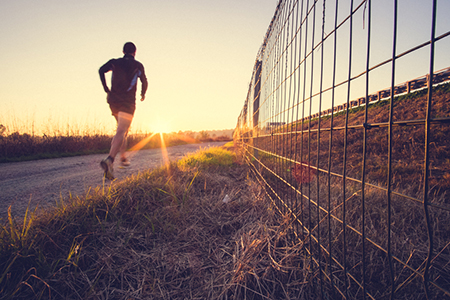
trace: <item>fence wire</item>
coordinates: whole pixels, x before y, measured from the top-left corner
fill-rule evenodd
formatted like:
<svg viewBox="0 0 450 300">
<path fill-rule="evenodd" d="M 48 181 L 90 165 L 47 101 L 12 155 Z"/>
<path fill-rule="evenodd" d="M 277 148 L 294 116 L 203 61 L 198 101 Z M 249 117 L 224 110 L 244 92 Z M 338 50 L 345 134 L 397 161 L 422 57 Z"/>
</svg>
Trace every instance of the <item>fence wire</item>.
<svg viewBox="0 0 450 300">
<path fill-rule="evenodd" d="M 412 4 L 408 1 L 332 0 L 280 0 L 256 58 L 248 93 L 234 135 L 235 143 L 242 147 L 245 158 L 279 213 L 289 216 L 295 237 L 303 241 L 322 298 L 369 299 L 441 299 L 450 297 L 450 145 L 449 138 L 450 110 L 450 61 L 447 54 L 450 49 L 450 26 L 445 12 L 449 5 L 446 1 L 422 1 Z"/>
</svg>

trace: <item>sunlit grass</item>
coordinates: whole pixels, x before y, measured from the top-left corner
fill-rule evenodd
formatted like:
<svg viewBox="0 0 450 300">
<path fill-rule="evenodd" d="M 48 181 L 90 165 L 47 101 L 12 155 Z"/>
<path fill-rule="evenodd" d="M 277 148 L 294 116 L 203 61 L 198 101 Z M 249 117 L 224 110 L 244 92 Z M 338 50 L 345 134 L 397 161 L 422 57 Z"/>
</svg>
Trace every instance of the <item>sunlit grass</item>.
<svg viewBox="0 0 450 300">
<path fill-rule="evenodd" d="M 234 160 L 236 160 L 236 156 L 233 152 L 226 150 L 222 148 L 212 148 L 207 151 L 201 150 L 190 154 L 181 159 L 178 163 L 180 167 L 185 168 L 199 167 L 222 166 L 231 166 Z"/>
<path fill-rule="evenodd" d="M 63 136 L 34 136 L 27 134 L 14 133 L 9 135 L 0 135 L 0 162 L 9 162 L 47 158 L 103 153 L 107 153 L 110 147 L 112 136 L 108 135 Z M 190 135 L 183 133 L 173 133 L 169 134 L 161 133 L 150 133 L 128 134 L 128 146 L 130 147 L 131 155 L 137 151 L 144 149 L 162 148 L 189 143 L 199 143 L 204 141 L 191 132 Z M 226 141 L 231 137 L 221 136 L 213 139 L 209 137 L 208 141 Z"/>
<path fill-rule="evenodd" d="M 299 294 L 305 299 L 313 299 L 318 295 L 310 283 L 319 280 L 317 272 L 311 272 L 311 261 L 304 253 L 304 244 L 291 238 L 290 215 L 277 216 L 264 198 L 265 193 L 260 185 L 252 181 L 244 164 L 238 161 L 239 155 L 223 148 L 211 148 L 193 153 L 164 167 L 132 176 L 107 187 L 90 189 L 84 197 L 69 197 L 58 202 L 56 207 L 45 210 L 41 216 L 28 212 L 24 219 L 15 219 L 12 210 L 0 228 L 0 299 L 87 299 L 114 298 L 118 292 L 126 299 L 189 299 L 195 297 L 199 299 L 260 299 L 262 294 L 271 299 L 295 299 Z M 366 221 L 372 224 L 367 234 L 373 241 L 382 244 L 382 234 L 386 221 L 379 218 L 385 215 L 385 196 L 372 190 L 366 193 L 368 215 Z M 421 243 L 423 231 L 412 229 L 421 206 L 416 208 L 400 203 L 396 210 L 395 221 L 402 222 L 397 225 L 410 230 L 394 232 L 405 235 L 395 240 L 403 241 L 405 237 L 412 241 L 409 245 L 395 244 L 392 249 L 411 247 Z M 360 191 L 356 185 L 345 201 L 351 209 L 347 219 L 348 225 L 358 229 L 361 221 L 353 211 L 360 209 Z M 369 276 L 377 276 L 384 267 L 382 256 L 375 247 L 366 251 L 374 255 L 366 262 L 371 265 Z M 341 224 L 333 219 L 333 243 L 339 243 L 341 238 Z M 332 184 L 333 199 L 342 199 L 340 183 Z M 333 203 L 333 213 L 340 217 L 342 202 Z M 312 211 L 309 218 L 326 220 L 326 215 Z M 311 198 L 322 196 L 326 191 L 311 189 Z M 355 245 L 357 240 L 348 229 L 347 238 Z M 437 216 L 442 220 L 442 226 L 447 227 L 448 216 Z M 327 236 L 326 227 L 322 226 L 313 230 L 320 230 L 323 237 Z M 422 252 L 412 252 L 411 256 L 416 260 Z M 338 256 L 341 248 L 337 246 L 333 253 Z M 224 204 L 227 194 L 231 200 Z"/>
<path fill-rule="evenodd" d="M 226 148 L 233 148 L 234 146 L 234 141 L 230 141 L 228 142 L 223 146 Z"/>
<path fill-rule="evenodd" d="M 193 154 L 185 161 L 171 164 L 166 167 L 132 176 L 105 189 L 98 188 L 90 190 L 85 197 L 62 199 L 55 208 L 48 209 L 38 216 L 33 214 L 22 221 L 16 220 L 10 210 L 7 222 L 0 229 L 0 299 L 83 299 L 116 298 L 119 294 L 128 299 L 153 299 L 157 298 L 184 299 L 193 297 L 205 299 L 219 299 L 236 294 L 244 295 L 247 286 L 253 289 L 260 285 L 272 289 L 272 293 L 281 292 L 283 288 L 273 286 L 271 279 L 260 278 L 255 282 L 252 274 L 258 269 L 258 274 L 276 272 L 283 278 L 303 276 L 303 269 L 291 270 L 284 263 L 299 260 L 299 247 L 288 256 L 277 257 L 283 252 L 271 245 L 286 243 L 285 229 L 278 226 L 262 200 L 254 195 L 249 189 L 261 190 L 258 186 L 248 181 L 246 170 L 242 164 L 234 164 L 235 154 L 223 149 L 214 148 Z M 281 260 L 277 267 L 271 266 L 269 256 L 257 258 L 264 249 L 270 250 L 272 259 Z M 226 193 L 233 200 L 225 205 L 222 201 Z M 252 264 L 251 268 L 243 266 L 240 261 Z M 301 285 L 290 289 L 297 290 Z"/>
<path fill-rule="evenodd" d="M 34 115 L 25 115 L 25 119 L 20 119 L 14 116 L 2 115 L 6 112 L 0 112 L 0 162 L 9 162 L 80 155 L 104 153 L 109 152 L 112 137 L 115 133 L 115 123 L 111 123 L 110 128 L 100 124 L 92 124 L 92 118 L 88 119 L 84 125 L 74 123 L 68 118 L 50 118 L 42 124 L 38 124 Z M 167 132 L 171 125 L 163 119 L 152 124 L 153 132 L 145 132 L 132 126 L 128 135 L 128 145 L 132 155 L 137 151 L 144 149 L 162 148 L 189 143 L 195 143 L 217 141 L 230 141 L 232 130 L 210 131 L 195 132 L 191 131 Z"/>
</svg>

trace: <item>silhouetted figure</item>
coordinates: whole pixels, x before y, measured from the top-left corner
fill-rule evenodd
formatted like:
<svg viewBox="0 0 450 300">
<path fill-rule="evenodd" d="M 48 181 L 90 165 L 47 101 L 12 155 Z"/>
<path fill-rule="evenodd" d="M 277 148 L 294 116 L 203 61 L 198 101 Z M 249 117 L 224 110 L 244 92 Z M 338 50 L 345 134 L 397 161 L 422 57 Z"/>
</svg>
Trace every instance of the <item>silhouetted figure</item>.
<svg viewBox="0 0 450 300">
<path fill-rule="evenodd" d="M 136 47 L 132 42 L 126 42 L 123 48 L 124 57 L 110 60 L 99 69 L 100 78 L 104 89 L 107 94 L 107 98 L 111 111 L 117 122 L 117 128 L 116 133 L 112 140 L 109 156 L 102 160 L 100 164 L 104 171 L 104 176 L 110 180 L 114 180 L 113 169 L 113 164 L 116 156 L 119 152 L 122 166 L 129 166 L 130 164 L 125 155 L 127 144 L 127 134 L 132 121 L 136 105 L 136 101 L 137 79 L 139 78 L 142 84 L 141 91 L 141 101 L 144 101 L 148 85 L 143 65 L 135 59 Z M 111 86 L 111 90 L 106 83 L 105 73 L 112 71 Z"/>
</svg>

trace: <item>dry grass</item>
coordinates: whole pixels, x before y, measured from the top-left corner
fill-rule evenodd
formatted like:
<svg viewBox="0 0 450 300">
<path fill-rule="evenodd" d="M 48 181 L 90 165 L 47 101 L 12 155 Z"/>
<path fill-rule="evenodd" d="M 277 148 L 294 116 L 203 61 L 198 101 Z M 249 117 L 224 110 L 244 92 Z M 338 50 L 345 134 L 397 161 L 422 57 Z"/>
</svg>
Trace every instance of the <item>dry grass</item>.
<svg viewBox="0 0 450 300">
<path fill-rule="evenodd" d="M 7 162 L 15 162 L 19 161 L 61 157 L 92 154 L 97 153 L 107 153 L 110 147 L 112 136 L 105 134 L 94 134 L 75 135 L 68 132 L 63 136 L 60 131 L 52 134 L 45 134 L 39 136 L 16 132 L 6 135 L 2 134 L 0 125 L 0 163 Z M 172 146 L 191 143 L 222 141 L 227 141 L 230 139 L 225 136 L 220 136 L 212 138 L 197 138 L 194 133 L 190 132 L 186 133 L 178 132 L 180 133 L 166 133 L 162 134 L 166 146 Z M 129 134 L 127 139 L 129 148 L 133 148 L 137 145 L 146 149 L 161 148 L 161 139 L 160 134 L 151 133 L 135 133 Z M 203 134 L 208 135 L 207 131 Z M 145 141 L 144 145 L 141 141 Z"/>
<path fill-rule="evenodd" d="M 315 292 L 309 282 L 315 275 L 309 268 L 302 252 L 303 247 L 290 238 L 288 224 L 274 214 L 268 205 L 260 186 L 249 178 L 247 167 L 239 163 L 232 152 L 221 150 L 205 156 L 218 158 L 219 163 L 202 165 L 201 161 L 189 167 L 173 164 L 168 167 L 129 178 L 107 190 L 98 189 L 85 197 L 65 201 L 65 204 L 38 217 L 33 217 L 23 225 L 10 216 L 11 224 L 2 226 L 0 254 L 0 299 L 310 299 Z M 226 204 L 223 200 L 226 195 L 231 199 Z"/>
<path fill-rule="evenodd" d="M 266 191 L 281 214 L 290 215 L 291 226 L 296 230 L 299 240 L 304 242 L 304 248 L 315 260 L 310 266 L 314 272 L 323 272 L 315 276 L 317 289 L 322 279 L 325 294 L 334 299 L 339 299 L 347 293 L 350 299 L 361 299 L 363 295 L 362 284 L 364 275 L 366 292 L 376 299 L 389 299 L 391 294 L 391 285 L 390 270 L 387 252 L 388 244 L 393 257 L 392 264 L 394 277 L 395 299 L 426 299 L 421 273 L 422 275 L 428 255 L 428 238 L 427 227 L 422 204 L 409 201 L 394 194 L 389 207 L 386 192 L 372 187 L 366 187 L 364 201 L 364 216 L 361 185 L 347 180 L 344 196 L 342 179 L 332 177 L 330 184 L 324 175 L 315 178 L 312 182 L 300 184 L 285 174 L 286 184 L 264 168 L 261 173 L 268 187 Z M 430 280 L 446 290 L 450 290 L 450 211 L 430 207 L 430 213 L 434 244 L 430 270 Z M 433 286 L 430 290 L 433 299 L 445 299 L 446 295 Z M 433 198 L 433 203 L 443 205 L 448 201 L 447 196 L 443 194 Z M 401 193 L 420 197 L 406 187 Z M 339 265 L 346 266 L 346 271 L 353 277 L 346 276 Z M 278 166 L 278 174 L 289 173 Z M 330 283 L 329 276 L 333 277 L 333 288 Z M 391 214 L 390 223 L 388 219 L 389 209 Z M 361 237 L 364 228 L 365 240 Z M 387 237 L 390 231 L 390 243 Z M 286 183 L 293 185 L 290 188 Z M 298 194 L 293 188 L 298 189 Z M 345 294 L 339 294 L 338 290 Z"/>
<path fill-rule="evenodd" d="M 344 164 L 343 159 L 345 150 L 347 157 L 346 176 L 361 180 L 362 176 L 362 159 L 364 135 L 365 111 L 365 106 L 350 110 L 348 118 L 349 130 L 345 134 L 345 112 L 334 114 L 332 125 L 330 116 L 320 118 L 320 136 L 317 132 L 319 125 L 318 119 L 300 124 L 292 124 L 282 130 L 284 134 L 277 137 L 262 137 L 256 142 L 264 148 L 266 144 L 275 149 L 269 150 L 279 155 L 298 161 L 305 161 L 324 170 L 328 170 L 328 158 L 331 154 L 331 171 L 338 174 L 342 174 Z M 392 137 L 392 185 L 397 189 L 402 189 L 414 182 L 422 183 L 424 170 L 425 128 L 423 124 L 417 125 L 397 126 L 393 128 Z M 447 123 L 431 124 L 429 140 L 429 152 L 430 168 L 429 181 L 430 189 L 440 195 L 450 190 L 450 183 L 448 179 L 450 172 L 450 144 L 448 138 L 449 127 Z M 387 187 L 388 169 L 389 130 L 387 126 L 374 127 L 367 129 L 366 156 L 365 169 L 366 181 L 383 187 Z M 426 89 L 418 92 L 395 98 L 393 121 L 409 121 L 425 119 L 427 103 L 427 96 Z M 448 117 L 450 113 L 450 83 L 434 88 L 431 117 L 436 118 Z M 367 123 L 372 124 L 386 123 L 389 118 L 389 101 L 380 101 L 369 106 Z M 420 192 L 420 184 L 409 190 L 415 195 Z M 331 153 L 330 154 L 330 128 L 333 128 Z M 296 131 L 296 134 L 290 135 L 290 131 Z"/>
<path fill-rule="evenodd" d="M 432 299 L 446 299 L 450 290 L 450 213 L 449 207 L 450 183 L 450 144 L 448 138 L 448 124 L 444 122 L 430 125 L 429 156 L 428 199 L 429 221 L 424 210 L 424 182 L 425 130 L 423 123 L 417 121 L 407 126 L 395 126 L 392 131 L 391 178 L 388 178 L 389 131 L 386 124 L 389 114 L 389 101 L 380 101 L 368 107 L 368 123 L 383 125 L 368 127 L 367 134 L 364 188 L 362 184 L 364 133 L 364 107 L 357 108 L 348 114 L 349 130 L 345 131 L 345 113 L 334 114 L 332 124 L 331 117 L 321 118 L 319 135 L 319 120 L 315 119 L 301 124 L 290 124 L 272 136 L 263 136 L 253 140 L 255 146 L 265 150 L 247 161 L 267 184 L 267 192 L 282 214 L 292 213 L 292 224 L 315 263 L 312 268 L 321 268 L 325 291 L 331 297 L 357 299 L 363 298 L 362 286 L 364 279 L 367 294 L 377 299 L 389 299 L 392 291 L 395 299 L 426 299 L 423 277 L 429 249 L 428 224 L 433 242 L 429 272 L 429 288 Z M 421 120 L 425 118 L 427 94 L 425 90 L 395 98 L 393 121 L 406 121 Z M 450 84 L 445 84 L 434 89 L 432 118 L 448 117 L 450 110 Z M 299 165 L 293 164 L 293 160 L 312 166 L 311 174 L 316 174 L 311 182 L 295 172 Z M 446 294 L 439 289 L 447 290 Z M 332 128 L 332 142 L 330 146 Z"/>
</svg>

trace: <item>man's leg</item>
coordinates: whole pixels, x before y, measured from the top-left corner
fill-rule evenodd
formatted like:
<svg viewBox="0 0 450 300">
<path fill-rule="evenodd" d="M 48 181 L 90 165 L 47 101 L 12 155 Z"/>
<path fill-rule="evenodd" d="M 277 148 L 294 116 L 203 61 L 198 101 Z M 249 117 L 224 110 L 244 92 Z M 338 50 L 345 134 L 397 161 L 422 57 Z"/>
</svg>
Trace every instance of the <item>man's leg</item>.
<svg viewBox="0 0 450 300">
<path fill-rule="evenodd" d="M 105 173 L 104 174 L 105 178 L 112 180 L 114 179 L 113 170 L 114 157 L 118 154 L 125 143 L 127 133 L 131 124 L 132 118 L 133 120 L 133 115 L 123 112 L 119 112 L 115 117 L 117 121 L 117 128 L 116 133 L 112 141 L 109 156 L 105 159 L 101 161 L 100 165 L 103 169 Z"/>
<path fill-rule="evenodd" d="M 121 161 L 125 161 L 126 159 L 126 152 L 128 144 L 127 142 L 128 130 L 125 134 L 123 144 L 122 142 L 122 146 L 121 146 L 119 151 L 120 155 Z"/>
<path fill-rule="evenodd" d="M 124 155 L 127 145 L 126 140 L 127 134 L 133 118 L 133 115 L 123 112 L 119 112 L 116 117 L 117 123 L 117 128 L 116 133 L 112 141 L 109 156 L 114 159 L 119 152 Z"/>
</svg>

